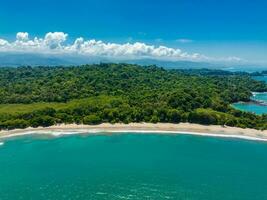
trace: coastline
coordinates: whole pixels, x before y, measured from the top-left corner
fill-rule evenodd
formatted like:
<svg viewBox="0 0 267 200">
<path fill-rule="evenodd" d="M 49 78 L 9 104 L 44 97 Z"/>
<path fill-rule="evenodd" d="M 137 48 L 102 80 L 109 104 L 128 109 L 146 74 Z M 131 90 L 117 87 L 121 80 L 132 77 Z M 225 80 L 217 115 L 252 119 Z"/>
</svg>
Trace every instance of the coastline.
<svg viewBox="0 0 267 200">
<path fill-rule="evenodd" d="M 251 102 L 255 104 L 263 106 L 267 106 L 267 102 L 263 100 L 258 99 L 254 98 L 257 96 L 255 95 L 261 94 L 265 94 L 263 95 L 267 94 L 267 92 L 252 92 Z"/>
<path fill-rule="evenodd" d="M 267 142 L 267 130 L 262 131 L 254 129 L 246 129 L 234 127 L 224 127 L 216 125 L 205 125 L 186 123 L 173 124 L 171 123 L 159 123 L 155 124 L 149 123 L 137 123 L 123 124 L 119 123 L 115 124 L 104 123 L 97 125 L 89 125 L 67 124 L 63 124 L 46 127 L 30 128 L 22 129 L 6 130 L 0 131 L 0 141 L 8 138 L 21 136 L 26 135 L 37 135 L 35 134 L 56 136 L 72 134 L 88 134 L 86 135 L 95 134 L 114 134 L 118 133 L 121 134 L 125 133 L 146 134 L 183 134 L 201 136 L 233 138 L 250 140 L 265 141 Z"/>
</svg>

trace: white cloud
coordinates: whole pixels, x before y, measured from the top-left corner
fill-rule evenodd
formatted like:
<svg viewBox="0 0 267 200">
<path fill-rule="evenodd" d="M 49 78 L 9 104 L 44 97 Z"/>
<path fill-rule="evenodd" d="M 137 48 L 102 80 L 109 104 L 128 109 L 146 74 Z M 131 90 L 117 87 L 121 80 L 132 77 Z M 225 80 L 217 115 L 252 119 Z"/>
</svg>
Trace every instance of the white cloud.
<svg viewBox="0 0 267 200">
<path fill-rule="evenodd" d="M 44 38 L 40 38 L 34 37 L 32 40 L 27 32 L 19 32 L 16 36 L 16 41 L 8 41 L 0 38 L 0 52 L 22 52 L 40 54 L 76 54 L 86 56 L 100 56 L 112 58 L 117 59 L 131 59 L 150 58 L 162 60 L 169 60 L 176 61 L 180 60 L 203 61 L 212 60 L 214 59 L 197 53 L 188 53 L 181 50 L 177 48 L 171 48 L 164 46 L 157 46 L 145 44 L 140 42 L 119 44 L 117 43 L 106 43 L 102 41 L 93 40 L 85 40 L 81 37 L 76 39 L 72 44 L 67 43 L 68 34 L 61 32 L 50 32 L 45 35 Z M 236 61 L 240 58 L 235 57 L 231 57 L 227 59 Z"/>
<path fill-rule="evenodd" d="M 7 47 L 8 45 L 8 41 L 4 40 L 5 39 L 0 39 L 0 48 L 3 47 Z"/>
<path fill-rule="evenodd" d="M 18 32 L 16 36 L 17 40 L 20 41 L 28 41 L 29 37 L 29 34 L 26 32 Z"/>
<path fill-rule="evenodd" d="M 44 40 L 45 44 L 51 49 L 55 49 L 63 47 L 61 46 L 63 42 L 65 42 L 68 36 L 69 35 L 62 32 L 53 32 L 55 33 L 50 32 L 46 34 Z"/>
<path fill-rule="evenodd" d="M 194 40 L 183 38 L 179 39 L 177 39 L 176 42 L 183 43 L 192 43 L 193 41 Z"/>
<path fill-rule="evenodd" d="M 228 61 L 238 62 L 243 60 L 242 59 L 238 57 L 234 56 L 231 56 L 226 58 Z"/>
</svg>

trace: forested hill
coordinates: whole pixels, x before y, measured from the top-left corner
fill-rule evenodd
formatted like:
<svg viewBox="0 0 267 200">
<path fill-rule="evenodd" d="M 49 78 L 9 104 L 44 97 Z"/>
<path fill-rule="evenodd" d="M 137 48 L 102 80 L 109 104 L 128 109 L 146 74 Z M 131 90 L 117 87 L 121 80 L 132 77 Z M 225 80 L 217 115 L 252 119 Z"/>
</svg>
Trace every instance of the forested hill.
<svg viewBox="0 0 267 200">
<path fill-rule="evenodd" d="M 267 91 L 267 87 L 265 83 L 253 80 L 246 74 L 225 73 L 196 71 L 176 70 L 167 70 L 153 66 L 141 66 L 125 64 L 101 64 L 70 67 L 34 67 L 0 68 L 0 125 L 1 129 L 8 128 L 35 126 L 46 126 L 58 123 L 79 123 L 92 124 L 104 122 L 125 122 L 171 122 L 176 123 L 184 121 L 206 124 L 226 124 L 232 126 L 248 127 L 262 129 L 267 128 L 267 117 L 242 112 L 233 109 L 229 104 L 238 101 L 248 101 L 252 91 Z"/>
</svg>

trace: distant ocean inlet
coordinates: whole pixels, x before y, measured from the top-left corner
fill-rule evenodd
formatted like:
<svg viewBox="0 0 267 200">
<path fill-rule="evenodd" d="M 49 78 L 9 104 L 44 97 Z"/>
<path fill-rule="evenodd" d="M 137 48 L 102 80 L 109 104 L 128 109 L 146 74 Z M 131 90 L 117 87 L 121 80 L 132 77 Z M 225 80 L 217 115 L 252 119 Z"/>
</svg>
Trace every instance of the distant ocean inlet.
<svg viewBox="0 0 267 200">
<path fill-rule="evenodd" d="M 267 92 L 259 93 L 258 91 L 257 93 L 253 93 L 253 95 L 251 98 L 252 101 L 250 102 L 242 102 L 234 103 L 233 106 L 237 109 L 244 111 L 252 112 L 256 114 L 263 114 L 267 113 Z M 267 76 L 261 76 L 259 77 L 254 77 L 255 79 L 261 81 L 265 81 L 267 84 Z"/>
<path fill-rule="evenodd" d="M 83 135 L 74 135 L 55 138 L 44 136 L 27 136 L 7 140 L 0 148 L 0 200 L 7 200 L 19 199 L 24 200 L 35 199 L 33 200 L 63 199 L 82 200 L 86 199 L 105 200 L 131 199 L 136 200 L 150 199 L 161 200 L 166 199 L 231 200 L 260 200 L 267 199 L 267 156 L 267 146 L 265 142 L 259 142 L 225 138 L 218 138 L 185 135 L 130 134 L 100 135 L 89 136 Z"/>
</svg>

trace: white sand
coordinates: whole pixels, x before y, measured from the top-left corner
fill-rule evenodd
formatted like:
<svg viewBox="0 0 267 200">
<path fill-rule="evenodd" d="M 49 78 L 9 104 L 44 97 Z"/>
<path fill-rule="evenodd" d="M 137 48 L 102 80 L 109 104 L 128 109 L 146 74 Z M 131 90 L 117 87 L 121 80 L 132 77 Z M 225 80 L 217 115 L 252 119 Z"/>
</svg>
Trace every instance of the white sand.
<svg viewBox="0 0 267 200">
<path fill-rule="evenodd" d="M 238 138 L 243 139 L 254 140 L 267 141 L 267 130 L 263 131 L 252 129 L 245 129 L 233 127 L 224 127 L 215 125 L 211 125 L 207 126 L 203 125 L 186 123 L 173 124 L 169 123 L 156 123 L 158 124 L 146 123 L 114 124 L 103 123 L 99 125 L 88 125 L 66 124 L 57 125 L 49 127 L 28 128 L 24 129 L 18 129 L 7 131 L 0 131 L 0 139 L 18 136 L 34 134 L 46 134 L 56 136 L 70 134 L 89 134 L 102 133 L 106 134 L 123 133 L 130 133 L 128 132 L 139 134 L 151 133 L 164 134 L 186 134 L 203 136 L 222 137 Z"/>
</svg>

